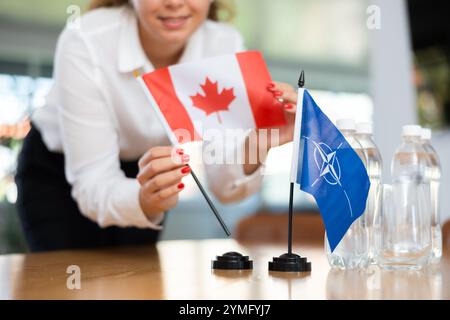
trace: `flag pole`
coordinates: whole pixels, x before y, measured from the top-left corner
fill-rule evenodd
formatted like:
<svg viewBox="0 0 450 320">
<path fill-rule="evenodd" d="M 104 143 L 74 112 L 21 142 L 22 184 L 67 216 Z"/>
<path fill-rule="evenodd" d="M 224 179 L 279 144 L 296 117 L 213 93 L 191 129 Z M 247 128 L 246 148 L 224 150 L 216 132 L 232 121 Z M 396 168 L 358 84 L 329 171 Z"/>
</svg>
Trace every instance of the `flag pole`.
<svg viewBox="0 0 450 320">
<path fill-rule="evenodd" d="M 222 227 L 227 236 L 230 236 L 231 234 L 220 214 L 214 205 L 212 201 L 204 188 L 194 172 L 191 166 L 189 166 L 191 170 L 191 175 L 201 192 L 208 204 L 214 214 Z"/>
<path fill-rule="evenodd" d="M 311 272 L 311 263 L 306 260 L 308 259 L 292 252 L 292 236 L 293 206 L 294 186 L 294 182 L 290 182 L 289 204 L 288 219 L 288 252 L 279 256 L 280 257 L 274 257 L 272 261 L 269 261 L 268 267 L 269 271 L 282 272 Z M 299 88 L 303 88 L 305 80 L 304 71 L 302 70 L 299 78 L 298 83 Z M 296 117 L 300 116 L 297 113 Z"/>
<path fill-rule="evenodd" d="M 292 236 L 293 206 L 294 187 L 294 183 L 290 181 L 289 205 L 288 220 L 288 254 L 291 255 L 292 253 L 292 240 L 293 242 Z M 305 81 L 304 70 L 302 70 L 298 81 L 298 87 L 303 89 Z"/>
<path fill-rule="evenodd" d="M 293 210 L 293 202 L 294 188 L 294 184 L 292 181 L 290 184 L 289 209 L 288 218 L 288 254 L 291 255 L 292 253 L 292 230 Z"/>
</svg>

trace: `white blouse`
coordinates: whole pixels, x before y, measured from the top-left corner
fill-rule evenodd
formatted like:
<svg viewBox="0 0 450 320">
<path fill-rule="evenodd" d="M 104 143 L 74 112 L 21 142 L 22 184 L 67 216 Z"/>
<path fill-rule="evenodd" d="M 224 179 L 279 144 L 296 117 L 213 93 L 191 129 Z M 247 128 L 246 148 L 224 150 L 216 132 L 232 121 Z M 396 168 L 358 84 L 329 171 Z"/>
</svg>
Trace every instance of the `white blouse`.
<svg viewBox="0 0 450 320">
<path fill-rule="evenodd" d="M 167 137 L 138 82 L 133 76 L 133 71 L 149 72 L 154 69 L 144 53 L 139 40 L 136 14 L 127 6 L 115 8 L 96 9 L 82 16 L 79 30 L 65 29 L 58 40 L 54 65 L 54 84 L 47 98 L 46 106 L 36 111 L 31 119 L 41 133 L 45 143 L 51 151 L 64 152 L 66 176 L 72 187 L 72 195 L 83 214 L 103 227 L 112 226 L 151 228 L 158 229 L 162 214 L 152 221 L 148 220 L 140 208 L 139 195 L 140 186 L 136 179 L 126 178 L 120 167 L 120 160 L 138 160 L 150 147 L 170 144 Z M 239 33 L 229 25 L 207 21 L 190 37 L 180 62 L 190 61 L 216 55 L 236 52 L 243 50 L 243 41 Z M 248 177 L 244 174 L 242 165 L 226 165 L 205 165 L 210 190 L 222 202 L 240 201 L 260 189 L 261 176 L 258 171 Z"/>
</svg>

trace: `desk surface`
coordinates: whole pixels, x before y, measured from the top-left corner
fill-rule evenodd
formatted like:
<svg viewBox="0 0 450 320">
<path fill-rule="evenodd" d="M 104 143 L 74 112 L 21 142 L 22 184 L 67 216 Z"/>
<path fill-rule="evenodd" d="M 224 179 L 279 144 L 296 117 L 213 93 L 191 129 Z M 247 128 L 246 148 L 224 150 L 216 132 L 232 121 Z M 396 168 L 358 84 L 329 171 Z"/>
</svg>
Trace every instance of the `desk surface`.
<svg viewBox="0 0 450 320">
<path fill-rule="evenodd" d="M 300 254 L 306 256 L 312 263 L 312 272 L 308 275 L 269 273 L 267 269 L 268 261 L 284 252 L 284 247 L 263 245 L 243 246 L 231 240 L 207 240 L 203 241 L 165 241 L 158 243 L 156 247 L 143 247 L 66 251 L 33 254 L 0 256 L 0 299 L 450 299 L 450 260 L 448 256 L 438 265 L 423 271 L 381 271 L 376 266 L 364 272 L 352 271 L 334 271 L 329 268 L 322 248 L 317 246 L 301 248 Z M 249 254 L 254 261 L 254 270 L 241 272 L 231 271 L 213 272 L 210 268 L 211 260 L 215 255 L 234 250 Z M 66 284 L 69 276 L 66 272 L 69 265 L 78 265 L 81 271 L 81 290 L 68 290 Z"/>
</svg>

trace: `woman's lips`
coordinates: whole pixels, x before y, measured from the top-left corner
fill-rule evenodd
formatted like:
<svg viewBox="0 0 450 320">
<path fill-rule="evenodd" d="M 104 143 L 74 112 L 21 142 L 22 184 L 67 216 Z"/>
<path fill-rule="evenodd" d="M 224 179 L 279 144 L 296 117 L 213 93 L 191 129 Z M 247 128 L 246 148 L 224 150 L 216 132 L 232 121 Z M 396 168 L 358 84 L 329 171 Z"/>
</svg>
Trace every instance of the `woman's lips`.
<svg viewBox="0 0 450 320">
<path fill-rule="evenodd" d="M 190 16 L 183 16 L 181 17 L 159 17 L 158 19 L 162 22 L 163 26 L 167 28 L 168 29 L 174 30 L 182 28 L 186 23 Z"/>
</svg>

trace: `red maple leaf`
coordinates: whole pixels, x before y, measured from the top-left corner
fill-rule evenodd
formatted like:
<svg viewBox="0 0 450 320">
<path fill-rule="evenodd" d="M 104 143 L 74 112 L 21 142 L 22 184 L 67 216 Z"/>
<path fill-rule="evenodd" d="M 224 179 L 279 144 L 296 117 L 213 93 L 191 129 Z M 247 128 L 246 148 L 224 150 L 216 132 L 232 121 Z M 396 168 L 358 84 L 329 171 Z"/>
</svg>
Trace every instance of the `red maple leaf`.
<svg viewBox="0 0 450 320">
<path fill-rule="evenodd" d="M 218 119 L 221 124 L 221 120 L 219 111 L 228 111 L 228 108 L 232 101 L 236 98 L 234 95 L 233 88 L 228 89 L 224 88 L 219 94 L 218 89 L 218 85 L 217 81 L 213 82 L 207 77 L 204 84 L 199 86 L 203 89 L 204 95 L 198 93 L 194 96 L 190 96 L 194 106 L 204 111 L 207 116 L 213 113 L 217 113 Z"/>
</svg>

